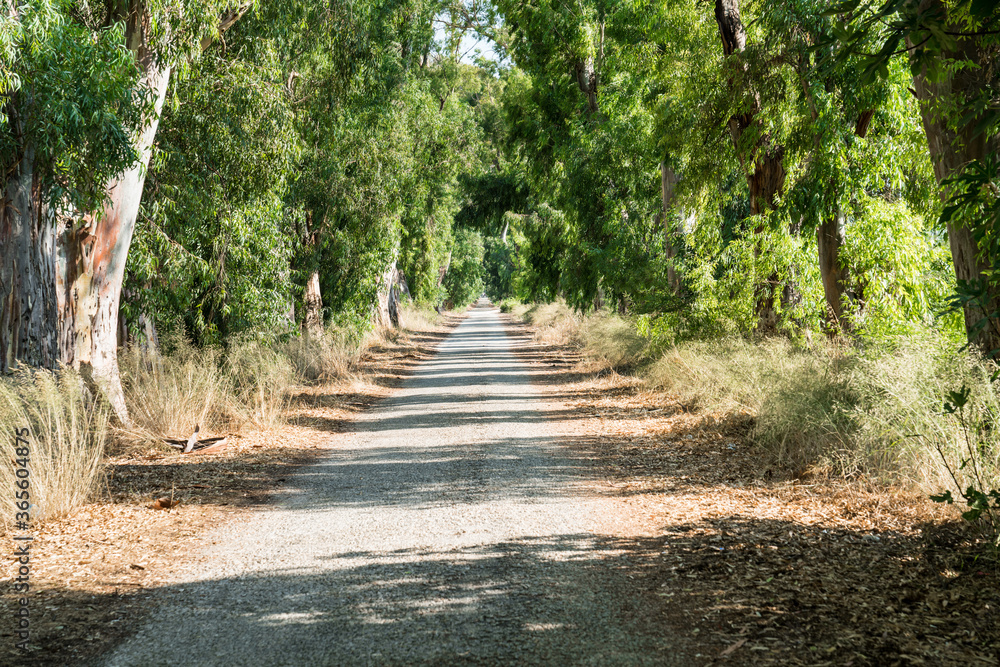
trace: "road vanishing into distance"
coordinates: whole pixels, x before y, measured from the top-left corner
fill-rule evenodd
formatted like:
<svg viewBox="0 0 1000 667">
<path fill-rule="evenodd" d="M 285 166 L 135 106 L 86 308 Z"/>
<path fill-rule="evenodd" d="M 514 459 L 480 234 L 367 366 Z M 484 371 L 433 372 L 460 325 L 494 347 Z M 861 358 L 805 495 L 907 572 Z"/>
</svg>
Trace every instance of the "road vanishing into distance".
<svg viewBox="0 0 1000 667">
<path fill-rule="evenodd" d="M 548 369 L 522 362 L 512 351 L 518 340 L 508 334 L 497 310 L 481 303 L 441 344 L 435 356 L 419 365 L 401 389 L 359 418 L 345 444 L 293 476 L 273 507 L 217 530 L 197 570 L 157 592 L 156 609 L 138 631 L 102 659 L 104 665 L 534 665 L 683 665 L 668 632 L 648 615 L 621 565 L 622 543 L 593 530 L 612 503 L 595 491 L 594 472 L 560 432 L 560 412 L 534 377 Z"/>
</svg>

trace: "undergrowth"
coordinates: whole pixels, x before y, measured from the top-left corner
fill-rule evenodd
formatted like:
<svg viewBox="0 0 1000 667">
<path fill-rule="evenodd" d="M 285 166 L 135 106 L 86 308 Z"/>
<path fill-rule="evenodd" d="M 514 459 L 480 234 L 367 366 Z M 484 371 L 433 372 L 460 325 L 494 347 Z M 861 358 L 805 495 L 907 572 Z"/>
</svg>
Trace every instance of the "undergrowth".
<svg viewBox="0 0 1000 667">
<path fill-rule="evenodd" d="M 68 371 L 22 371 L 0 381 L 0 453 L 9 464 L 0 467 L 0 484 L 7 492 L 0 496 L 0 510 L 4 527 L 26 510 L 33 521 L 62 516 L 85 501 L 100 482 L 101 464 L 107 441 L 110 410 L 104 401 L 94 401 L 78 375 Z M 24 480 L 16 475 L 18 468 L 28 468 L 25 500 L 15 500 L 15 484 Z M 24 429 L 28 432 L 22 441 L 15 440 L 17 435 L 25 436 Z M 14 461 L 23 461 L 27 466 L 15 465 Z M 28 504 L 17 507 L 18 502 Z"/>
<path fill-rule="evenodd" d="M 966 350 L 960 352 L 949 337 L 930 330 L 916 331 L 883 344 L 854 345 L 843 341 L 792 341 L 783 337 L 755 341 L 736 336 L 724 336 L 711 340 L 686 340 L 658 346 L 641 336 L 634 320 L 605 313 L 582 316 L 559 303 L 526 307 L 520 317 L 534 327 L 536 336 L 542 343 L 568 343 L 580 346 L 587 357 L 617 370 L 632 372 L 643 378 L 650 389 L 663 392 L 670 402 L 687 411 L 709 413 L 721 419 L 733 418 L 740 423 L 751 423 L 750 441 L 759 450 L 762 465 L 792 475 L 831 475 L 914 484 L 928 491 L 955 486 L 938 450 L 949 460 L 962 460 L 964 444 L 961 426 L 941 409 L 947 397 L 956 387 L 968 387 L 981 413 L 1000 414 L 1000 403 L 990 379 L 997 365 Z M 981 447 L 979 464 L 993 480 L 1000 476 L 1000 446 Z"/>
</svg>

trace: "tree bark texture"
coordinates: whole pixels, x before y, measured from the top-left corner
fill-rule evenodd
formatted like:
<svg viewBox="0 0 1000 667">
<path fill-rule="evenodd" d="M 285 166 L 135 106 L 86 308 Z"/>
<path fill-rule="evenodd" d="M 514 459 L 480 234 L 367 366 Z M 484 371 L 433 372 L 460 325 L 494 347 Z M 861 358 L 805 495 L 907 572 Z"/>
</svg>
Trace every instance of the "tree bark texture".
<svg viewBox="0 0 1000 667">
<path fill-rule="evenodd" d="M 117 357 L 117 321 L 126 261 L 140 205 L 147 167 L 170 77 L 170 67 L 157 67 L 150 63 L 146 78 L 156 95 L 155 114 L 138 139 L 136 147 L 140 156 L 139 164 L 128 170 L 108 188 L 109 200 L 100 216 L 89 216 L 73 237 L 67 239 L 66 260 L 58 293 L 62 299 L 60 306 L 60 320 L 67 339 L 65 348 L 71 355 L 69 362 L 80 371 L 87 382 L 97 387 L 106 395 L 119 419 L 127 424 L 128 418 L 121 383 Z"/>
<path fill-rule="evenodd" d="M 310 275 L 305 287 L 304 296 L 305 316 L 303 324 L 303 330 L 309 335 L 321 335 L 323 330 L 323 307 L 320 286 L 320 278 L 319 271 L 315 270 Z"/>
<path fill-rule="evenodd" d="M 679 276 L 672 260 L 677 256 L 677 248 L 675 244 L 675 238 L 677 233 L 676 224 L 678 217 L 673 209 L 673 201 L 675 189 L 679 179 L 674 170 L 668 166 L 665 161 L 661 161 L 660 167 L 661 173 L 661 188 L 662 214 L 664 223 L 665 241 L 665 253 L 669 261 L 667 265 L 667 281 L 670 288 L 675 294 L 679 292 L 680 286 Z"/>
<path fill-rule="evenodd" d="M 579 60 L 574 63 L 574 73 L 578 86 L 582 93 L 586 96 L 588 113 L 594 114 L 599 110 L 597 98 L 598 82 L 598 75 L 592 58 L 588 58 Z"/>
<path fill-rule="evenodd" d="M 41 179 L 35 168 L 35 152 L 29 145 L 24 151 L 10 179 L 5 184 L 3 206 L 0 210 L 0 346 L 2 350 L 0 368 L 4 373 L 15 367 L 19 361 L 31 365 L 55 368 L 63 361 L 59 332 L 54 325 L 58 320 L 57 278 L 59 263 L 57 256 L 59 249 L 57 224 L 48 205 Z"/>
<path fill-rule="evenodd" d="M 940 57 L 973 62 L 978 68 L 964 67 L 938 81 L 932 81 L 922 72 L 914 76 L 914 91 L 918 100 L 936 178 L 940 184 L 946 179 L 961 172 L 967 164 L 1000 150 L 1000 137 L 988 138 L 986 134 L 975 135 L 976 117 L 957 129 L 950 126 L 951 114 L 941 113 L 939 108 L 954 100 L 961 102 L 975 97 L 988 87 L 996 62 L 996 49 L 986 49 L 979 37 L 958 37 L 955 51 L 942 53 Z M 979 257 L 979 250 L 969 227 L 948 223 L 947 228 L 956 278 L 961 281 L 978 281 L 991 267 Z M 987 352 L 1000 349 L 1000 334 L 996 322 L 977 332 L 977 324 L 990 313 L 1000 309 L 1000 291 L 993 285 L 987 297 L 987 307 L 966 305 L 964 315 L 969 341 Z M 918 11 L 925 12 L 936 7 L 944 9 L 940 0 L 923 0 Z M 941 197 L 947 200 L 949 192 L 942 186 Z M 955 25 L 956 32 L 960 32 L 963 27 Z"/>
<path fill-rule="evenodd" d="M 744 135 L 750 128 L 759 129 L 761 105 L 759 93 L 751 87 L 743 91 L 736 91 L 735 77 L 730 77 L 729 84 L 733 94 L 741 94 L 746 101 L 742 109 L 730 118 L 728 124 L 731 138 L 739 161 L 748 183 L 751 216 L 759 215 L 774 207 L 777 195 L 783 190 L 786 176 L 783 160 L 785 151 L 784 146 L 773 144 L 769 135 L 762 132 L 753 146 L 745 146 Z M 730 58 L 744 52 L 746 45 L 746 33 L 741 20 L 739 0 L 715 0 L 715 14 L 725 57 Z M 758 330 L 767 333 L 773 332 L 777 327 L 778 316 L 775 306 L 775 290 L 780 278 L 774 274 L 757 289 L 755 309 L 758 316 Z M 746 64 L 734 59 L 733 65 L 745 75 L 747 71 Z M 757 232 L 764 231 L 759 225 Z"/>
</svg>

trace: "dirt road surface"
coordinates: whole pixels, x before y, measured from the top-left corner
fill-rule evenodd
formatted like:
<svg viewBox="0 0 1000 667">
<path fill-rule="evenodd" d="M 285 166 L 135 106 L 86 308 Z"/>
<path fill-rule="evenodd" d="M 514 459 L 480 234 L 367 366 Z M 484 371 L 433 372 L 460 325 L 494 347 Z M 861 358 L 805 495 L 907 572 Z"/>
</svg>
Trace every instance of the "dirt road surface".
<svg viewBox="0 0 1000 667">
<path fill-rule="evenodd" d="M 597 472 L 561 432 L 564 407 L 532 380 L 546 368 L 524 364 L 513 352 L 519 340 L 508 335 L 497 310 L 482 305 L 472 310 L 431 360 L 421 364 L 400 391 L 360 418 L 346 444 L 290 480 L 278 503 L 248 520 L 219 529 L 179 582 L 160 591 L 157 609 L 139 630 L 102 661 L 106 665 L 388 665 L 431 664 L 688 665 L 687 652 L 659 621 L 655 595 L 637 595 L 625 565 L 627 543 L 605 527 L 618 521 L 616 500 L 598 492 Z"/>
</svg>

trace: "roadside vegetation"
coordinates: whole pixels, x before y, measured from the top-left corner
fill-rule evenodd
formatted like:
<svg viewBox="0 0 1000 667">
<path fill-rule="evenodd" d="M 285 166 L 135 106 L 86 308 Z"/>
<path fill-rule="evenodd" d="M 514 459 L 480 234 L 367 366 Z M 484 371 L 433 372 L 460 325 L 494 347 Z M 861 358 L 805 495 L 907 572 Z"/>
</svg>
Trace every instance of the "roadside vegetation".
<svg viewBox="0 0 1000 667">
<path fill-rule="evenodd" d="M 1000 4 L 978 0 L 713 0 L 626 3 L 396 0 L 245 2 L 222 0 L 96 3 L 69 0 L 3 2 L 0 28 L 0 455 L 17 462 L 16 428 L 31 430 L 31 519 L 69 517 L 107 485 L 108 457 L 172 453 L 165 439 L 287 432 L 304 403 L 328 401 L 320 387 L 349 380 L 371 350 L 486 295 L 502 309 L 530 322 L 541 342 L 573 343 L 610 372 L 633 375 L 672 409 L 728 420 L 743 432 L 762 465 L 791 479 L 857 480 L 886 491 L 906 487 L 963 509 L 963 518 L 996 549 L 1000 538 L 1000 427 Z M 8 529 L 20 508 L 11 494 L 0 496 L 0 524 Z M 18 485 L 15 468 L 1 468 L 0 485 Z"/>
<path fill-rule="evenodd" d="M 501 308 L 532 326 L 536 340 L 547 345 L 572 345 L 608 371 L 638 377 L 646 391 L 658 393 L 664 406 L 738 425 L 758 453 L 761 467 L 779 471 L 786 478 L 848 479 L 868 484 L 915 489 L 933 496 L 945 490 L 957 500 L 972 487 L 988 495 L 1000 477 L 1000 441 L 991 424 L 1000 410 L 995 381 L 998 364 L 928 329 L 893 339 L 893 347 L 865 346 L 842 340 L 773 337 L 756 340 L 737 336 L 722 336 L 713 340 L 664 338 L 651 334 L 646 318 L 628 318 L 605 312 L 581 314 L 560 303 L 527 306 L 508 299 Z M 995 541 L 997 533 L 990 512 L 994 500 L 973 495 L 968 504 L 979 508 L 973 523 Z M 954 404 L 955 387 L 966 389 L 961 416 Z"/>
</svg>

